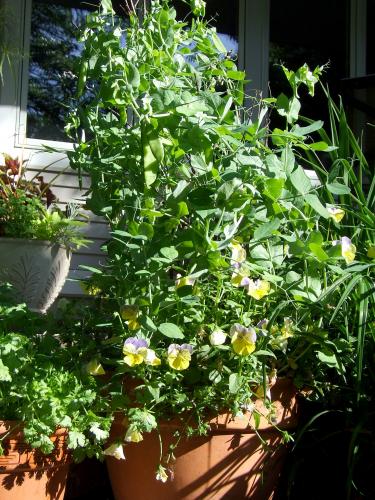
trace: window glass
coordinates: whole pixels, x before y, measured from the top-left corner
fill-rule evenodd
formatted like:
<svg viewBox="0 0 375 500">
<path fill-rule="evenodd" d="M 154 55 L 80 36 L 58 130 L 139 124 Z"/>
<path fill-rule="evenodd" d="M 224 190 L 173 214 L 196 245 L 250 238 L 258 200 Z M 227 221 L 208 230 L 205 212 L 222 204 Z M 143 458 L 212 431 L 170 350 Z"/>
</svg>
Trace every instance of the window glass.
<svg viewBox="0 0 375 500">
<path fill-rule="evenodd" d="M 366 53 L 367 59 L 367 74 L 375 74 L 375 32 L 374 28 L 375 18 L 375 0 L 367 0 L 367 49 Z"/>
<path fill-rule="evenodd" d="M 27 138 L 68 142 L 64 131 L 64 124 L 71 100 L 75 93 L 77 78 L 77 71 L 76 62 L 82 50 L 81 45 L 78 41 L 79 31 L 88 13 L 98 5 L 99 0 L 33 0 L 32 5 L 30 48 L 27 110 Z M 224 0 L 217 1 L 207 0 L 207 17 L 217 28 L 218 33 L 226 48 L 236 57 L 238 53 L 238 0 L 231 2 Z M 181 0 L 176 0 L 175 3 L 180 19 L 188 15 L 188 7 Z M 117 13 L 121 15 L 124 10 L 121 0 L 115 0 L 114 5 Z"/>
<path fill-rule="evenodd" d="M 239 0 L 234 0 L 230 1 L 226 0 L 206 0 L 206 20 L 209 20 L 212 25 L 216 27 L 219 36 L 227 50 L 233 54 L 234 58 L 238 56 L 238 25 Z M 178 18 L 183 19 L 189 14 L 189 8 L 183 0 L 174 0 L 173 3 L 177 11 Z"/>
<path fill-rule="evenodd" d="M 94 0 L 79 1 L 69 0 L 32 0 L 29 72 L 27 110 L 27 138 L 61 141 L 68 141 L 64 132 L 64 122 L 71 98 L 74 94 L 77 80 L 75 63 L 81 52 L 81 46 L 78 40 L 80 26 L 84 23 L 86 16 L 98 2 Z"/>
<path fill-rule="evenodd" d="M 317 0 L 308 4 L 299 0 L 290 0 L 281 2 L 280 0 L 271 0 L 270 7 L 270 64 L 269 69 L 270 89 L 272 96 L 277 96 L 280 92 L 289 93 L 289 89 L 280 67 L 280 63 L 292 70 L 296 70 L 305 63 L 313 68 L 329 63 L 322 79 L 324 83 L 328 84 L 333 95 L 340 92 L 340 80 L 349 75 L 349 0 Z M 302 102 L 302 113 L 312 118 L 324 118 L 326 114 L 326 101 L 322 92 L 317 89 L 317 95 L 314 99 L 304 98 Z"/>
</svg>

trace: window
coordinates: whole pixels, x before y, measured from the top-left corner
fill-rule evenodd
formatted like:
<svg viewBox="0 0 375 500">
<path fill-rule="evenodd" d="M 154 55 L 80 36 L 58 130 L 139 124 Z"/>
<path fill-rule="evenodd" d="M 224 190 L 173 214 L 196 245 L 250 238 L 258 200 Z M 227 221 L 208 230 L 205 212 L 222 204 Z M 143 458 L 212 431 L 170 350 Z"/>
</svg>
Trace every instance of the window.
<svg viewBox="0 0 375 500">
<path fill-rule="evenodd" d="M 64 124 L 71 97 L 75 93 L 77 78 L 77 60 L 81 53 L 81 45 L 78 40 L 80 28 L 83 24 L 89 12 L 88 2 L 59 0 L 32 0 L 28 76 L 25 131 L 28 138 L 66 142 L 67 138 L 64 132 Z"/>
<path fill-rule="evenodd" d="M 289 93 L 288 85 L 279 64 L 283 64 L 290 69 L 295 70 L 307 62 L 311 68 L 329 63 L 321 80 L 330 86 L 330 90 L 334 95 L 340 92 L 340 80 L 349 75 L 349 12 L 350 2 L 346 0 L 317 0 L 307 8 L 305 4 L 297 0 L 288 0 L 288 2 L 281 2 L 277 0 L 271 0 L 270 9 L 270 50 L 269 67 L 270 91 L 273 96 L 277 96 L 280 92 Z M 328 118 L 326 100 L 322 91 L 318 87 L 314 99 L 305 98 L 302 102 L 302 114 L 311 118 L 318 119 Z"/>
</svg>

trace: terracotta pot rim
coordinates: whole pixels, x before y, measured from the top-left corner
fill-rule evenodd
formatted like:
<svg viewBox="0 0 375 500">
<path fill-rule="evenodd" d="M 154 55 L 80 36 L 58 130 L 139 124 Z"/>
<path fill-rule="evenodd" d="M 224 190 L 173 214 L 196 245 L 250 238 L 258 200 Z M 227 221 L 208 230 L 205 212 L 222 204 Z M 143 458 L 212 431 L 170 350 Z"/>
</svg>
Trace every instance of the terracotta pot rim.
<svg viewBox="0 0 375 500">
<path fill-rule="evenodd" d="M 278 408 L 275 422 L 269 421 L 267 417 L 267 410 L 263 403 L 263 399 L 258 398 L 253 401 L 254 405 L 254 411 L 245 411 L 242 417 L 236 417 L 226 409 L 222 409 L 218 414 L 208 414 L 205 420 L 209 425 L 207 436 L 213 435 L 236 434 L 234 435 L 259 433 L 260 434 L 280 434 L 280 430 L 294 430 L 298 424 L 298 403 L 297 399 L 298 391 L 294 385 L 292 379 L 285 377 L 279 379 L 271 389 L 275 393 L 275 397 L 272 401 Z M 186 415 L 174 415 L 169 418 L 163 418 L 158 424 L 158 428 L 166 430 L 166 429 L 175 430 L 183 428 L 190 416 Z M 124 416 L 121 412 L 117 412 L 112 423 L 113 429 L 126 428 L 123 422 Z M 256 427 L 254 417 L 255 412 L 260 416 L 260 422 L 258 427 Z M 192 426 L 194 427 L 195 422 L 192 418 Z"/>
<path fill-rule="evenodd" d="M 4 420 L 0 419 L 0 437 L 5 434 L 9 433 L 9 435 L 3 440 L 7 442 L 10 441 L 17 442 L 21 438 L 22 439 L 25 423 L 20 421 L 12 420 Z M 58 427 L 51 435 L 51 437 L 58 437 L 68 435 L 68 428 Z M 20 437 L 16 438 L 15 435 Z M 13 431 L 12 427 L 15 427 Z"/>
</svg>

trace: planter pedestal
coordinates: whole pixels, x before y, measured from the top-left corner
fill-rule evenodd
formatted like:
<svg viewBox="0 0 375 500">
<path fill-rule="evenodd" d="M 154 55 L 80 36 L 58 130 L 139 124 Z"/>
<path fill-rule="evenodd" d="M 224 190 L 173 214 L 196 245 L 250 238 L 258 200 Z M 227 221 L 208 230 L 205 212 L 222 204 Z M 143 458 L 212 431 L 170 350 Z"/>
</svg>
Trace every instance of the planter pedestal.
<svg viewBox="0 0 375 500">
<path fill-rule="evenodd" d="M 0 237 L 0 281 L 11 283 L 18 302 L 25 302 L 30 310 L 41 313 L 45 312 L 57 297 L 66 279 L 69 270 L 71 254 L 63 246 L 46 241 Z"/>
<path fill-rule="evenodd" d="M 70 459 L 65 444 L 67 434 L 65 429 L 58 429 L 51 437 L 55 447 L 53 453 L 46 455 L 29 447 L 24 441 L 22 430 L 18 429 L 10 433 L 3 441 L 4 455 L 0 455 L 0 500 L 63 500 L 65 491 L 66 482 Z M 0 438 L 14 426 L 16 422 L 0 421 Z"/>
<path fill-rule="evenodd" d="M 287 451 L 287 445 L 281 445 L 281 435 L 263 417 L 258 428 L 258 432 L 267 445 L 265 450 L 257 435 L 248 424 L 255 422 L 249 413 L 243 420 L 238 418 L 231 420 L 231 415 L 223 414 L 210 421 L 211 432 L 206 437 L 182 438 L 175 452 L 176 460 L 173 466 L 174 479 L 163 483 L 154 479 L 159 461 L 159 439 L 156 433 L 144 434 L 144 440 L 139 443 L 131 443 L 124 448 L 126 460 L 117 460 L 111 456 L 106 459 L 113 490 L 116 500 L 161 500 L 234 499 L 239 500 L 247 498 L 254 500 L 265 500 L 273 498 L 274 493 Z M 275 423 L 282 429 L 292 430 L 297 426 L 296 403 L 296 391 L 288 380 L 280 380 L 272 390 L 272 398 L 276 406 Z M 174 442 L 173 433 L 177 427 L 176 423 L 160 425 L 165 452 L 169 443 Z M 120 419 L 113 425 L 113 437 L 123 434 L 123 430 Z M 262 412 L 266 411 L 262 401 L 256 401 L 257 408 Z"/>
</svg>

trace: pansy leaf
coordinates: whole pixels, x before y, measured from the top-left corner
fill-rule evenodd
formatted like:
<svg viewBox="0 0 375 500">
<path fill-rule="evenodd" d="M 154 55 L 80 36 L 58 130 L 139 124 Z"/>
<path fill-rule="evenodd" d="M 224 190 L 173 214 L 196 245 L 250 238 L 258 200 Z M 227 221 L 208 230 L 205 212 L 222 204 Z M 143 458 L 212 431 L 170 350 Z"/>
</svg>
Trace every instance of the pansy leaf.
<svg viewBox="0 0 375 500">
<path fill-rule="evenodd" d="M 178 339 L 183 339 L 184 335 L 180 328 L 175 324 L 173 323 L 163 323 L 159 325 L 158 329 L 160 333 L 169 338 Z"/>
<path fill-rule="evenodd" d="M 242 378 L 240 374 L 236 373 L 232 373 L 229 377 L 229 389 L 230 393 L 234 394 L 238 392 L 241 386 L 242 380 Z"/>
</svg>

